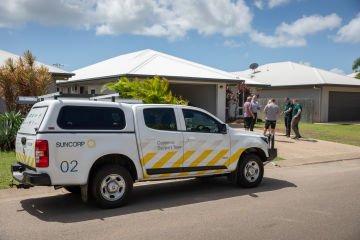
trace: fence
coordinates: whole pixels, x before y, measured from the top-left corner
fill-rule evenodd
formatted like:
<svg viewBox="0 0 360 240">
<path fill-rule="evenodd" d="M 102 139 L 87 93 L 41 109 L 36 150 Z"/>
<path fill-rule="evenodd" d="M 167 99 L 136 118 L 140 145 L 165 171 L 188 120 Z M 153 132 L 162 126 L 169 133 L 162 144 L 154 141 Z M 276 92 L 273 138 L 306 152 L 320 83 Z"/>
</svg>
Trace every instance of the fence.
<svg viewBox="0 0 360 240">
<path fill-rule="evenodd" d="M 306 98 L 307 99 L 299 99 L 299 101 L 302 106 L 301 121 L 305 122 L 309 122 L 312 123 L 313 121 L 314 104 L 314 100 Z M 259 98 L 258 101 L 261 109 L 260 110 L 258 114 L 258 119 L 266 120 L 264 115 L 263 110 L 267 103 L 269 99 L 261 98 Z M 281 111 L 283 111 L 285 103 L 284 104 L 283 98 L 276 98 L 275 97 L 276 103 L 280 108 Z M 279 120 L 283 120 L 283 115 L 282 115 Z"/>
</svg>

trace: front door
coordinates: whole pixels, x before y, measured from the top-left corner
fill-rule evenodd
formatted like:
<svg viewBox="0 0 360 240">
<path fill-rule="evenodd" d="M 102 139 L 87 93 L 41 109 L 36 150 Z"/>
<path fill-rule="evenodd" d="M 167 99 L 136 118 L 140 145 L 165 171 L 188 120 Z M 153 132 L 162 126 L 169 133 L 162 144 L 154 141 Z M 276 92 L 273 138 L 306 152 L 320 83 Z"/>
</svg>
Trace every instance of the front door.
<svg viewBox="0 0 360 240">
<path fill-rule="evenodd" d="M 180 168 L 183 160 L 183 135 L 181 131 L 178 131 L 179 124 L 176 118 L 174 108 L 164 107 L 145 107 L 143 108 L 138 108 L 139 131 L 142 160 L 141 160 L 145 178 L 160 178 L 171 177 L 171 173 L 176 169 Z"/>
<path fill-rule="evenodd" d="M 189 109 L 181 109 L 186 128 L 185 132 L 183 133 L 184 137 L 184 148 L 183 171 L 180 176 L 207 174 L 217 172 L 222 172 L 226 171 L 226 161 L 228 160 L 230 151 L 230 142 L 229 135 L 220 133 L 220 127 L 221 123 L 207 113 L 201 111 Z"/>
</svg>

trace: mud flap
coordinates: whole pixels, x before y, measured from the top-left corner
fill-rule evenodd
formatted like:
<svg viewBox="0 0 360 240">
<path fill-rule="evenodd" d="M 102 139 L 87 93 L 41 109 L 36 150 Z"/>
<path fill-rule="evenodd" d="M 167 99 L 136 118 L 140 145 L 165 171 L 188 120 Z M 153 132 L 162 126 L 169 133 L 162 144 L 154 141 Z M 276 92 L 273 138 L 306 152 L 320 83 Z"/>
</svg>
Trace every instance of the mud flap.
<svg viewBox="0 0 360 240">
<path fill-rule="evenodd" d="M 277 154 L 277 149 L 275 148 L 270 148 L 272 149 L 268 149 L 269 156 L 267 160 L 270 161 L 274 160 L 278 155 Z"/>
<path fill-rule="evenodd" d="M 87 184 L 85 185 L 81 185 L 81 198 L 84 203 L 87 203 L 88 201 L 88 186 Z"/>
</svg>

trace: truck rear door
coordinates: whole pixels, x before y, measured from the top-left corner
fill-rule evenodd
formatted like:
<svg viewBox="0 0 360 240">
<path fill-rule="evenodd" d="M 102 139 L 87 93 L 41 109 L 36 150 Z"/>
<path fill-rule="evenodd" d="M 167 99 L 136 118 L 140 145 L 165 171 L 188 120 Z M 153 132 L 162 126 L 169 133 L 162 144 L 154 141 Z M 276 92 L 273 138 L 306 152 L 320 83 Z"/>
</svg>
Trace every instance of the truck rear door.
<svg viewBox="0 0 360 240">
<path fill-rule="evenodd" d="M 183 159 L 183 135 L 181 131 L 178 131 L 179 123 L 175 113 L 175 108 L 163 106 L 150 107 L 143 107 L 137 108 L 137 117 L 139 132 L 139 139 L 141 158 L 141 162 L 143 169 L 145 178 L 159 178 L 170 177 L 181 167 Z"/>
<path fill-rule="evenodd" d="M 40 126 L 42 122 L 47 111 L 47 106 L 40 106 L 38 107 L 34 107 L 32 108 L 23 122 L 17 134 L 15 146 L 16 148 L 16 160 L 21 163 L 29 167 L 34 168 L 36 167 L 35 160 L 35 149 L 36 133 Z"/>
</svg>

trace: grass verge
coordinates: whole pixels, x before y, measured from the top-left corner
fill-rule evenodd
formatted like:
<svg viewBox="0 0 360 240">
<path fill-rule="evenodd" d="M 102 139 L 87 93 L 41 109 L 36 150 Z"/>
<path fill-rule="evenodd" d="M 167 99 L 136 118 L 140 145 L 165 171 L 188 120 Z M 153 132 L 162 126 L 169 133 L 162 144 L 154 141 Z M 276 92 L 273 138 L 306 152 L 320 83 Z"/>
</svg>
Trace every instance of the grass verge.
<svg viewBox="0 0 360 240">
<path fill-rule="evenodd" d="M 15 153 L 16 152 L 0 152 L 0 189 L 10 188 L 9 187 L 8 185 L 10 180 L 12 179 L 10 167 L 11 164 L 16 162 Z"/>
<path fill-rule="evenodd" d="M 360 124 L 320 124 L 304 123 L 300 122 L 299 127 L 301 135 L 306 138 L 311 138 L 328 141 L 358 146 L 360 147 Z M 280 133 L 285 133 L 285 127 L 283 122 L 278 122 L 276 126 L 276 131 Z M 265 123 L 259 123 L 255 126 L 258 128 L 263 128 Z"/>
</svg>

